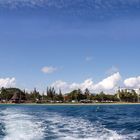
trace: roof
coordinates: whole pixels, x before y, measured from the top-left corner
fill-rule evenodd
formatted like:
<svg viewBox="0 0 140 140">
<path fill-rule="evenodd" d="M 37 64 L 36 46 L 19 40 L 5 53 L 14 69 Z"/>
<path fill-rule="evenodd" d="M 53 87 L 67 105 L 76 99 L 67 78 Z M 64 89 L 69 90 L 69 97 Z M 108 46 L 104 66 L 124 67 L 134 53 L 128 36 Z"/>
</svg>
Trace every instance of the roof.
<svg viewBox="0 0 140 140">
<path fill-rule="evenodd" d="M 18 93 L 16 91 L 11 99 L 12 100 L 19 100 Z"/>
</svg>

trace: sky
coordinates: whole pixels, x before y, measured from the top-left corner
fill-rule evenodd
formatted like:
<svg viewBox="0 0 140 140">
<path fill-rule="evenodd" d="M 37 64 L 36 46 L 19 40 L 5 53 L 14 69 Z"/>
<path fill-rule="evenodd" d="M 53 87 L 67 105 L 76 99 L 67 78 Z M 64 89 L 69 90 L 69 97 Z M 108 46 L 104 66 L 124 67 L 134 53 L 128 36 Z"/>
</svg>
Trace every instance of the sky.
<svg viewBox="0 0 140 140">
<path fill-rule="evenodd" d="M 93 92 L 102 91 L 111 92 L 115 91 L 118 87 L 135 88 L 140 88 L 140 67 L 139 63 L 140 57 L 140 0 L 70 0 L 7 0 L 9 1 L 0 0 L 0 87 L 18 87 L 24 89 L 31 90 L 36 87 L 41 92 L 45 91 L 47 86 L 53 86 L 57 89 L 61 88 L 63 92 L 68 92 L 78 88 L 84 89 L 88 88 Z"/>
</svg>

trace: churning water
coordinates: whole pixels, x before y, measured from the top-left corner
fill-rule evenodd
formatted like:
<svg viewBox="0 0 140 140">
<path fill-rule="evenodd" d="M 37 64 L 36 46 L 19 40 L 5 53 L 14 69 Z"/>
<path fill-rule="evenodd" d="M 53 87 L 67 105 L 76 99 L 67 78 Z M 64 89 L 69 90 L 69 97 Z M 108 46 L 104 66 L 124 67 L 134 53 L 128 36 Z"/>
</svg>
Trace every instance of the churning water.
<svg viewBox="0 0 140 140">
<path fill-rule="evenodd" d="M 111 105 L 89 106 L 56 106 L 34 105 L 35 106 L 29 105 L 0 105 L 0 140 L 140 140 L 140 105 Z"/>
</svg>

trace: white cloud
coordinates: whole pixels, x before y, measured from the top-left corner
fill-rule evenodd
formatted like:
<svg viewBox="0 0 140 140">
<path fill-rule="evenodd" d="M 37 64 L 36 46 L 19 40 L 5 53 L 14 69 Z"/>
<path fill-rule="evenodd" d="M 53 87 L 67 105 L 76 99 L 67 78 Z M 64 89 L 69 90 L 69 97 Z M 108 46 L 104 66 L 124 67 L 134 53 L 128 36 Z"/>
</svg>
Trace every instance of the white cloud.
<svg viewBox="0 0 140 140">
<path fill-rule="evenodd" d="M 70 89 L 70 87 L 67 82 L 61 81 L 63 80 L 59 80 L 55 82 L 50 86 L 57 88 L 55 89 L 61 89 L 63 91 L 68 92 Z"/>
<path fill-rule="evenodd" d="M 117 86 L 117 85 L 120 81 L 121 80 L 121 76 L 119 72 L 116 73 L 104 79 L 100 82 L 96 84 L 94 84 L 93 80 L 90 78 L 86 80 L 82 83 L 72 83 L 70 84 L 66 82 L 60 80 L 53 83 L 51 86 L 53 86 L 57 89 L 62 89 L 63 92 L 69 92 L 75 89 L 81 88 L 79 89 L 85 90 L 87 88 L 92 92 L 101 91 L 105 91 L 114 90 Z"/>
<path fill-rule="evenodd" d="M 16 79 L 14 78 L 0 78 L 0 88 L 3 87 L 11 87 L 15 86 L 16 82 Z"/>
<path fill-rule="evenodd" d="M 106 74 L 111 75 L 115 73 L 119 72 L 119 70 L 116 66 L 112 66 L 111 68 L 107 70 Z"/>
<path fill-rule="evenodd" d="M 43 73 L 50 74 L 55 72 L 56 70 L 57 72 L 57 68 L 50 66 L 46 66 L 41 69 L 41 70 Z"/>
<path fill-rule="evenodd" d="M 119 72 L 116 73 L 108 77 L 100 82 L 93 87 L 97 90 L 112 90 L 118 86 L 117 84 L 118 84 L 121 79 L 121 76 Z"/>
<path fill-rule="evenodd" d="M 136 77 L 132 77 L 125 80 L 124 81 L 124 85 L 129 88 L 140 88 L 140 76 Z"/>
<path fill-rule="evenodd" d="M 89 88 L 91 90 L 93 87 L 93 83 L 92 79 L 88 79 L 86 80 L 82 83 L 72 83 L 70 84 L 66 82 L 60 80 L 53 83 L 51 86 L 55 87 L 56 89 L 60 89 L 64 92 L 69 92 L 75 89 L 81 88 L 79 89 L 86 90 L 84 89 Z"/>
</svg>

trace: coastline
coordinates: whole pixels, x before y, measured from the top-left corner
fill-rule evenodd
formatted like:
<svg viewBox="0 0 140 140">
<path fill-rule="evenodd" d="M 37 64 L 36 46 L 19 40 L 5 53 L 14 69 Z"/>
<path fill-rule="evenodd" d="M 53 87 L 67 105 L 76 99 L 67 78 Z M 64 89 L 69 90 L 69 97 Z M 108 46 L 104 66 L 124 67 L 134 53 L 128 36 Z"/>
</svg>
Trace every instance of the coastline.
<svg viewBox="0 0 140 140">
<path fill-rule="evenodd" d="M 47 103 L 43 104 L 31 103 L 24 103 L 20 104 L 10 103 L 0 103 L 0 105 L 30 105 L 33 106 L 31 105 L 37 106 L 38 105 L 39 106 L 43 105 L 41 106 L 90 106 L 105 105 L 140 105 L 140 103 L 128 103 L 120 102 L 122 103 L 118 102 L 120 103 L 84 103 L 86 104 L 82 103 Z"/>
</svg>

